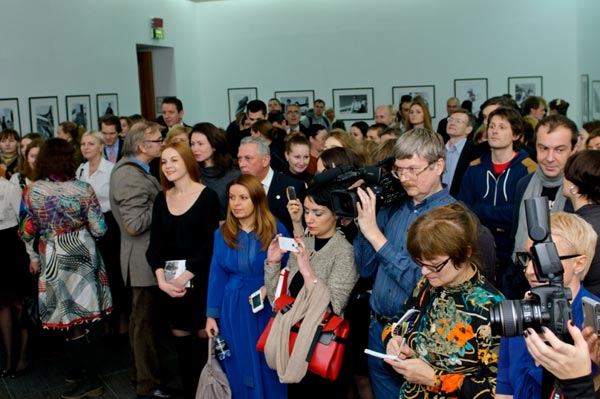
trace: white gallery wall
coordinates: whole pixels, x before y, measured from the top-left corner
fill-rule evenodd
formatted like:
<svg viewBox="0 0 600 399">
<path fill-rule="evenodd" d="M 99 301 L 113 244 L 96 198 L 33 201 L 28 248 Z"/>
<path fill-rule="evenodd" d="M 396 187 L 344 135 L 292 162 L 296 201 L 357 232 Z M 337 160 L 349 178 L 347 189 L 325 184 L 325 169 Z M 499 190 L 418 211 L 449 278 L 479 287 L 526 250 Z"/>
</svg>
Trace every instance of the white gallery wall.
<svg viewBox="0 0 600 399">
<path fill-rule="evenodd" d="M 257 86 L 259 98 L 266 100 L 279 90 L 315 90 L 316 96 L 332 104 L 332 88 L 373 87 L 376 104 L 392 102 L 391 86 L 435 85 L 437 119 L 445 116 L 445 100 L 453 94 L 454 78 L 487 78 L 489 96 L 506 93 L 508 76 L 543 76 L 543 94 L 546 100 L 561 96 L 572 104 L 568 114 L 580 124 L 580 74 L 588 73 L 591 81 L 600 78 L 600 57 L 594 45 L 599 37 L 596 22 L 600 7 L 594 0 L 506 0 L 502 1 L 456 0 L 220 0 L 195 3 L 185 0 L 3 0 L 2 49 L 1 53 L 0 98 L 19 97 L 23 130 L 29 131 L 28 97 L 50 95 L 59 97 L 60 119 L 66 119 L 64 95 L 92 94 L 93 118 L 96 118 L 95 93 L 117 92 L 119 96 L 119 114 L 139 113 L 139 93 L 135 45 L 156 45 L 172 48 L 174 68 L 156 63 L 155 72 L 166 71 L 163 86 L 157 77 L 157 95 L 175 94 L 184 101 L 186 122 L 211 121 L 224 127 L 228 122 L 227 88 Z M 156 42 L 150 38 L 150 21 L 152 17 L 164 18 L 165 40 Z M 160 93 L 167 86 L 173 93 Z"/>
</svg>

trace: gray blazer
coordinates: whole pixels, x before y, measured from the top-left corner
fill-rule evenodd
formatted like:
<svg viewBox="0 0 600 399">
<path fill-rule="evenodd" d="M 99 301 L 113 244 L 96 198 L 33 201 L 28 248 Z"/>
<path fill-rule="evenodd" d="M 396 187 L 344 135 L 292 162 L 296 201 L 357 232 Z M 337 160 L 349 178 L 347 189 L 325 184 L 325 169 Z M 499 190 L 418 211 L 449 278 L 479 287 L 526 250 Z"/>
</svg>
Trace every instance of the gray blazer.
<svg viewBox="0 0 600 399">
<path fill-rule="evenodd" d="M 121 232 L 121 252 L 120 259 L 122 275 L 125 283 L 133 287 L 147 287 L 157 285 L 157 281 L 151 267 L 147 262 L 145 254 L 149 244 L 151 220 L 154 201 L 161 188 L 160 184 L 155 177 L 145 172 L 141 166 L 136 163 L 128 156 L 124 156 L 114 167 L 110 179 L 110 200 L 112 212 Z"/>
<path fill-rule="evenodd" d="M 338 315 L 342 315 L 354 286 L 359 278 L 352 245 L 338 232 L 316 253 L 314 249 L 314 237 L 307 237 L 303 239 L 310 256 L 311 266 L 318 279 L 322 280 L 329 289 L 333 311 Z M 276 288 L 280 271 L 278 267 L 267 265 L 265 269 L 265 283 L 269 299 L 273 303 Z M 290 270 L 288 280 L 288 289 L 294 275 L 298 272 L 298 265 L 294 255 L 291 253 L 287 264 Z"/>
</svg>

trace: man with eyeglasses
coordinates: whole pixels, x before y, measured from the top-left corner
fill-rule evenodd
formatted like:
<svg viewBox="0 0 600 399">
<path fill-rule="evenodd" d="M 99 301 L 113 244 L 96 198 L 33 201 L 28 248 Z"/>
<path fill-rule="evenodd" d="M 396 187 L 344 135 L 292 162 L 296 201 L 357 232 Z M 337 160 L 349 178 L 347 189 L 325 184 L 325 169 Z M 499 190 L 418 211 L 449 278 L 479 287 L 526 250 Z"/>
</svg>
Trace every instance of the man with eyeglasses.
<svg viewBox="0 0 600 399">
<path fill-rule="evenodd" d="M 468 140 L 468 136 L 473 130 L 475 123 L 475 118 L 473 114 L 464 109 L 458 109 L 450 114 L 447 120 L 447 125 L 446 130 L 449 136 L 449 140 L 445 143 L 446 153 L 446 170 L 442 177 L 442 181 L 449 189 L 450 194 L 455 198 L 458 194 L 463 176 L 471 162 L 482 155 L 481 147 L 476 145 L 472 140 Z"/>
<path fill-rule="evenodd" d="M 521 274 L 512 261 L 512 257 L 514 242 L 511 234 L 513 213 L 515 201 L 515 189 L 518 181 L 523 177 L 534 172 L 537 166 L 524 150 L 518 150 L 514 147 L 524 132 L 523 122 L 520 114 L 515 109 L 500 107 L 489 114 L 488 127 L 488 141 L 490 149 L 479 158 L 473 161 L 465 172 L 457 199 L 465 203 L 479 218 L 482 223 L 492 231 L 497 250 L 497 255 L 499 262 L 496 272 L 496 286 L 510 299 L 521 297 L 526 286 Z"/>
<path fill-rule="evenodd" d="M 287 134 L 298 131 L 296 132 L 306 133 L 307 128 L 302 124 L 300 123 L 301 119 L 301 110 L 299 104 L 288 104 L 286 110 L 285 117 L 288 125 L 287 130 Z"/>
<path fill-rule="evenodd" d="M 170 394 L 159 387 L 160 381 L 157 374 L 159 367 L 156 337 L 157 330 L 156 319 L 156 312 L 159 307 L 157 280 L 151 268 L 147 262 L 145 254 L 148 247 L 154 200 L 161 187 L 160 183 L 150 172 L 150 161 L 159 157 L 163 146 L 163 139 L 158 124 L 151 122 L 138 122 L 132 126 L 125 139 L 123 151 L 124 157 L 114 166 L 110 180 L 110 201 L 113 214 L 121 232 L 121 268 L 123 280 L 131 289 L 132 300 L 129 327 L 134 376 L 138 398 L 169 398 Z"/>
<path fill-rule="evenodd" d="M 381 334 L 385 325 L 397 315 L 405 301 L 411 294 L 420 276 L 420 268 L 415 264 L 406 248 L 406 234 L 413 221 L 423 214 L 454 201 L 442 184 L 441 179 L 445 165 L 445 153 L 443 140 L 438 133 L 425 129 L 417 128 L 407 132 L 400 136 L 394 149 L 395 160 L 393 174 L 400 180 L 408 195 L 407 199 L 395 207 L 382 209 L 376 213 L 376 196 L 369 188 L 366 192 L 359 188 L 357 191 L 360 201 L 357 205 L 360 232 L 354 242 L 355 256 L 360 275 L 375 280 L 370 300 L 372 315 L 369 331 L 368 348 L 382 353 L 386 352 L 381 339 Z M 401 381 L 385 369 L 380 359 L 369 356 L 369 369 L 373 391 L 376 399 L 396 397 L 400 391 Z"/>
<path fill-rule="evenodd" d="M 447 100 L 446 108 L 448 117 L 441 119 L 438 124 L 437 131 L 443 138 L 446 143 L 450 138 L 449 133 L 447 130 L 449 119 L 454 112 L 460 108 L 460 100 L 456 97 L 452 97 Z"/>
</svg>

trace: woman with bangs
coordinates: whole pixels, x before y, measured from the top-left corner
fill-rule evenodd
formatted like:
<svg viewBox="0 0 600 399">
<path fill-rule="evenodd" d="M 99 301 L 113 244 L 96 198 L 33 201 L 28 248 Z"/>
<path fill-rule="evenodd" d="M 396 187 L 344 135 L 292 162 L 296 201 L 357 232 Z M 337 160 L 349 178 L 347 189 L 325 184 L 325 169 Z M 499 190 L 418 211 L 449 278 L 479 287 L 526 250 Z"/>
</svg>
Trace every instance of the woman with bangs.
<svg viewBox="0 0 600 399">
<path fill-rule="evenodd" d="M 16 171 L 19 163 L 19 144 L 21 139 L 18 132 L 12 129 L 7 129 L 0 132 L 0 176 L 4 176 L 8 181 Z"/>
<path fill-rule="evenodd" d="M 295 226 L 301 223 L 302 214 L 310 235 L 306 237 L 296 238 L 299 250 L 288 261 L 289 273 L 288 284 L 283 291 L 299 301 L 304 298 L 324 295 L 322 300 L 311 305 L 307 313 L 322 314 L 329 306 L 335 314 L 343 315 L 349 300 L 351 292 L 359 277 L 354 258 L 353 247 L 336 228 L 338 218 L 331 206 L 331 193 L 336 187 L 333 181 L 325 181 L 321 183 L 312 182 L 302 205 L 299 200 L 289 200 L 288 210 Z M 306 398 L 313 392 L 319 392 L 321 397 L 331 398 L 336 397 L 346 389 L 347 373 L 342 372 L 335 381 L 330 381 L 308 372 L 300 381 L 288 386 L 289 398 Z M 279 247 L 276 236 L 269 247 L 265 267 L 265 278 L 269 299 L 274 303 L 281 263 L 286 252 Z M 269 341 L 279 338 L 270 336 L 264 352 L 269 354 Z M 283 370 L 277 370 L 282 376 Z"/>
<path fill-rule="evenodd" d="M 419 311 L 411 327 L 406 331 L 389 324 L 381 335 L 387 343 L 387 353 L 395 356 L 399 359 L 384 359 L 404 380 L 400 393 L 401 398 L 493 398 L 496 380 L 499 338 L 492 335 L 489 315 L 491 307 L 504 299 L 501 293 L 489 283 L 481 273 L 477 252 L 477 224 L 474 216 L 464 205 L 455 202 L 435 209 L 417 219 L 409 228 L 406 247 L 423 275 L 403 310 L 415 309 Z"/>
<path fill-rule="evenodd" d="M 280 383 L 276 372 L 268 367 L 263 353 L 256 351 L 256 344 L 271 316 L 271 307 L 266 299 L 264 268 L 268 247 L 276 234 L 289 235 L 282 224 L 278 222 L 269 210 L 267 197 L 260 181 L 252 175 L 242 175 L 228 185 L 228 208 L 225 223 L 215 232 L 213 256 L 211 261 L 206 316 L 206 331 L 209 337 L 221 336 L 227 343 L 232 354 L 221 362 L 228 378 L 234 398 L 270 399 L 287 397 L 287 387 Z M 254 314 L 248 300 L 250 295 L 260 289 L 264 303 L 264 309 Z"/>
<path fill-rule="evenodd" d="M 211 189 L 199 182 L 199 169 L 193 154 L 187 142 L 172 142 L 164 148 L 161 154 L 160 178 L 163 191 L 157 195 L 154 203 L 149 246 L 146 255 L 148 262 L 153 269 L 166 302 L 166 316 L 175 340 L 180 373 L 183 385 L 185 399 L 194 398 L 200 373 L 207 356 L 207 337 L 203 329 L 206 322 L 201 310 L 205 307 L 208 287 L 208 276 L 213 247 L 213 237 L 219 221 L 219 202 L 217 194 Z M 184 261 L 185 270 L 180 274 L 171 275 L 169 261 Z"/>
</svg>

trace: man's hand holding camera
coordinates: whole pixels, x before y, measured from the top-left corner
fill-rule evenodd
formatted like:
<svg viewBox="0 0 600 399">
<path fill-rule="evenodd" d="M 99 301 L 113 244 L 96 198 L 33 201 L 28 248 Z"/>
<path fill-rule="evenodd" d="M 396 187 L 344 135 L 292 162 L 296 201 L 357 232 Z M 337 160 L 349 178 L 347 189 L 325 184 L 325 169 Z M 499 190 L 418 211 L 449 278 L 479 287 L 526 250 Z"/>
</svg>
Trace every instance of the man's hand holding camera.
<svg viewBox="0 0 600 399">
<path fill-rule="evenodd" d="M 371 244 L 376 252 L 387 242 L 387 238 L 383 234 L 377 225 L 376 214 L 376 197 L 373 191 L 369 187 L 366 191 L 359 187 L 357 190 L 357 194 L 360 200 L 356 205 L 358 213 L 357 220 L 362 233 Z"/>
</svg>

